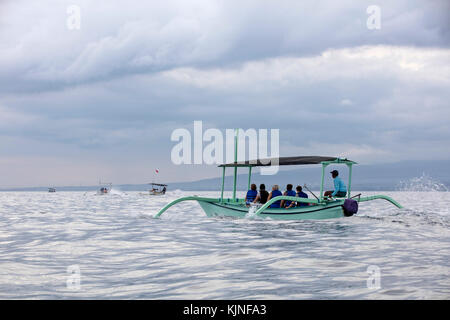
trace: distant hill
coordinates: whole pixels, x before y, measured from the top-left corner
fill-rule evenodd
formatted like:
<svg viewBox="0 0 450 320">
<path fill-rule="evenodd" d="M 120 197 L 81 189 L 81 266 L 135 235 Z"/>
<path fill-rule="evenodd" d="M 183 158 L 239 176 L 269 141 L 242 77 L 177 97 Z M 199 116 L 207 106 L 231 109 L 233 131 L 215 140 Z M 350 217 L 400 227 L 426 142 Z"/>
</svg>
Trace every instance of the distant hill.
<svg viewBox="0 0 450 320">
<path fill-rule="evenodd" d="M 407 186 L 414 187 L 410 184 L 418 183 L 422 183 L 430 184 L 430 180 L 450 190 L 450 160 L 445 161 L 407 161 L 389 164 L 365 165 L 354 165 L 352 175 L 352 189 L 364 191 L 370 190 L 374 191 L 381 190 L 389 191 L 398 189 Z M 252 175 L 252 183 L 260 184 L 265 183 L 267 188 L 274 184 L 278 184 L 283 187 L 288 183 L 295 185 L 304 185 L 305 183 L 312 189 L 317 190 L 320 188 L 321 166 L 307 166 L 303 167 L 296 167 L 295 169 L 279 171 L 277 175 L 269 176 L 262 176 L 258 173 Z M 221 183 L 221 178 L 214 178 L 212 179 L 206 179 L 193 182 L 177 183 L 172 183 L 169 189 L 194 190 L 216 190 L 220 189 Z M 339 170 L 341 176 L 347 184 L 348 170 L 344 165 L 326 167 L 326 175 L 325 186 L 329 188 L 332 187 L 332 180 L 329 172 L 335 169 Z M 247 174 L 239 174 L 237 181 L 239 190 L 246 190 L 248 181 Z M 233 179 L 230 175 L 225 178 L 225 186 L 226 190 L 232 189 Z M 231 169 L 227 170 L 231 173 Z"/>
<path fill-rule="evenodd" d="M 398 190 L 405 187 L 420 190 L 435 187 L 439 190 L 450 190 L 450 160 L 436 160 L 432 161 L 405 161 L 396 163 L 369 165 L 354 165 L 352 189 L 361 191 Z M 277 175 L 269 176 L 261 176 L 258 169 L 252 176 L 252 183 L 265 183 L 267 188 L 274 184 L 278 184 L 283 188 L 288 183 L 304 185 L 306 183 L 312 190 L 318 190 L 320 186 L 321 166 L 303 166 L 293 167 L 289 170 L 280 170 Z M 212 191 L 219 190 L 221 186 L 221 177 L 189 182 L 169 183 L 169 190 L 204 191 Z M 348 170 L 344 165 L 327 167 L 325 184 L 326 188 L 332 188 L 332 180 L 329 172 L 334 169 L 338 169 L 345 182 L 348 176 Z M 149 189 L 149 184 L 138 184 L 134 185 L 126 184 L 123 185 L 112 186 L 123 191 L 144 191 Z M 97 190 L 99 186 L 84 186 L 76 187 L 69 186 L 65 187 L 58 187 L 56 191 L 90 191 Z M 247 190 L 247 174 L 238 174 L 238 190 Z M 37 187 L 33 188 L 24 188 L 4 189 L 1 191 L 47 191 L 47 187 Z M 225 178 L 225 190 L 232 190 L 233 179 L 230 175 Z M 228 169 L 228 173 L 232 174 L 232 169 Z M 239 170 L 244 173 L 244 168 Z"/>
</svg>

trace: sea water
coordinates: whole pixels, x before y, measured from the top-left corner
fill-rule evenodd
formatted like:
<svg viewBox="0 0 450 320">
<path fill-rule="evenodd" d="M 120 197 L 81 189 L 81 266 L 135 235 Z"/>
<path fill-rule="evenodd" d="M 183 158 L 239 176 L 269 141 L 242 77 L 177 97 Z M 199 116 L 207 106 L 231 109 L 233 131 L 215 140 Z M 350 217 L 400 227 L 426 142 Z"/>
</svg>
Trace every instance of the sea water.
<svg viewBox="0 0 450 320">
<path fill-rule="evenodd" d="M 122 192 L 115 190 L 109 195 L 97 195 L 93 192 L 0 192 L 0 299 L 288 299 L 450 299 L 450 192 L 364 192 L 363 195 L 388 194 L 406 207 L 401 210 L 382 200 L 361 203 L 359 213 L 354 217 L 317 221 L 287 221 L 261 220 L 251 214 L 245 219 L 221 218 L 208 218 L 196 202 L 180 203 L 163 214 L 159 220 L 152 218 L 163 205 L 181 196 L 193 195 L 218 197 L 218 192 L 194 192 L 170 191 L 164 196 L 151 196 L 135 192 Z"/>
</svg>

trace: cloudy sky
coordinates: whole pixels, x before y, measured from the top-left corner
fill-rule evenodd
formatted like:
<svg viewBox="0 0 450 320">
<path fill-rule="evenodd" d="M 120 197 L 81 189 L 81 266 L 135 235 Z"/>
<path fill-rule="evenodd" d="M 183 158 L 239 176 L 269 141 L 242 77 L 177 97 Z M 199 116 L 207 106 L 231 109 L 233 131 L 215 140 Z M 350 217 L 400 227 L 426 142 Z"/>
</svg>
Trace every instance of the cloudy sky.
<svg viewBox="0 0 450 320">
<path fill-rule="evenodd" d="M 343 155 L 362 163 L 380 163 L 411 159 L 450 159 L 450 1 L 358 1 L 208 0 L 124 1 L 44 0 L 38 1 L 0 0 L 0 187 L 95 184 L 100 179 L 117 183 L 144 183 L 152 180 L 154 168 L 160 168 L 159 180 L 186 181 L 215 176 L 219 173 L 215 166 L 173 165 L 169 156 L 175 143 L 170 140 L 171 132 L 179 127 L 193 131 L 193 120 L 202 120 L 205 128 L 280 128 L 280 155 Z M 381 10 L 381 29 L 369 29 L 367 7 L 376 4 Z M 68 28 L 71 4 L 80 8 L 80 29 Z"/>
</svg>

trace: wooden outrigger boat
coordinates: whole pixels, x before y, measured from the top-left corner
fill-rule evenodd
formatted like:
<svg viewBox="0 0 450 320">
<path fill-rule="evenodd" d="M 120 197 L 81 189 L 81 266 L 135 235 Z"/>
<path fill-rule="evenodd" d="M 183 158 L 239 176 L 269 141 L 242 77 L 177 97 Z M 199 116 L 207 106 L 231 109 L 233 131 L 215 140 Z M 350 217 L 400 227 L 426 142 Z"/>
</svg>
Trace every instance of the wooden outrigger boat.
<svg viewBox="0 0 450 320">
<path fill-rule="evenodd" d="M 155 219 L 159 217 L 169 208 L 178 203 L 185 201 L 197 201 L 208 217 L 219 216 L 226 216 L 242 218 L 250 215 L 262 218 L 268 218 L 280 220 L 323 219 L 338 218 L 355 214 L 358 209 L 358 203 L 379 199 L 386 200 L 399 208 L 403 208 L 400 204 L 390 197 L 383 195 L 378 195 L 362 197 L 360 193 L 352 198 L 351 193 L 352 167 L 356 162 L 346 159 L 335 157 L 307 156 L 291 157 L 281 157 L 277 159 L 265 159 L 241 162 L 237 162 L 237 136 L 235 136 L 235 161 L 232 163 L 219 165 L 222 169 L 222 181 L 221 196 L 218 198 L 211 198 L 194 196 L 184 197 L 178 199 L 171 202 L 161 209 L 155 216 Z M 250 189 L 252 169 L 256 167 L 269 165 L 277 162 L 279 166 L 292 165 L 303 165 L 320 164 L 322 167 L 322 174 L 320 192 L 319 196 L 315 198 L 305 198 L 285 196 L 279 196 L 271 199 L 263 205 L 259 206 L 249 213 L 249 207 L 246 206 L 244 199 L 240 199 L 236 197 L 237 168 L 248 168 L 248 189 Z M 347 166 L 349 170 L 348 187 L 346 197 L 342 198 L 328 198 L 324 196 L 324 186 L 325 170 L 328 165 L 342 164 Z M 233 194 L 232 198 L 224 198 L 224 186 L 225 172 L 226 168 L 234 168 L 234 175 Z M 288 209 L 284 208 L 270 208 L 271 204 L 280 200 L 284 200 L 307 203 L 307 206 L 296 206 Z"/>
</svg>

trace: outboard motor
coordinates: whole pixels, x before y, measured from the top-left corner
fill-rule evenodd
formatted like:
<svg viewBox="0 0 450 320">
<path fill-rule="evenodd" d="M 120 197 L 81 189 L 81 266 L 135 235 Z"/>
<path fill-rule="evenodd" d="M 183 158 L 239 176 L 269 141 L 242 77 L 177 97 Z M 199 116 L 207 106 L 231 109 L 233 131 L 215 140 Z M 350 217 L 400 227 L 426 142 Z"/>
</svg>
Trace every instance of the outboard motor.
<svg viewBox="0 0 450 320">
<path fill-rule="evenodd" d="M 346 216 L 351 216 L 357 213 L 358 211 L 358 203 L 356 200 L 350 199 L 345 199 L 344 204 L 342 205 L 345 217 Z"/>
</svg>

